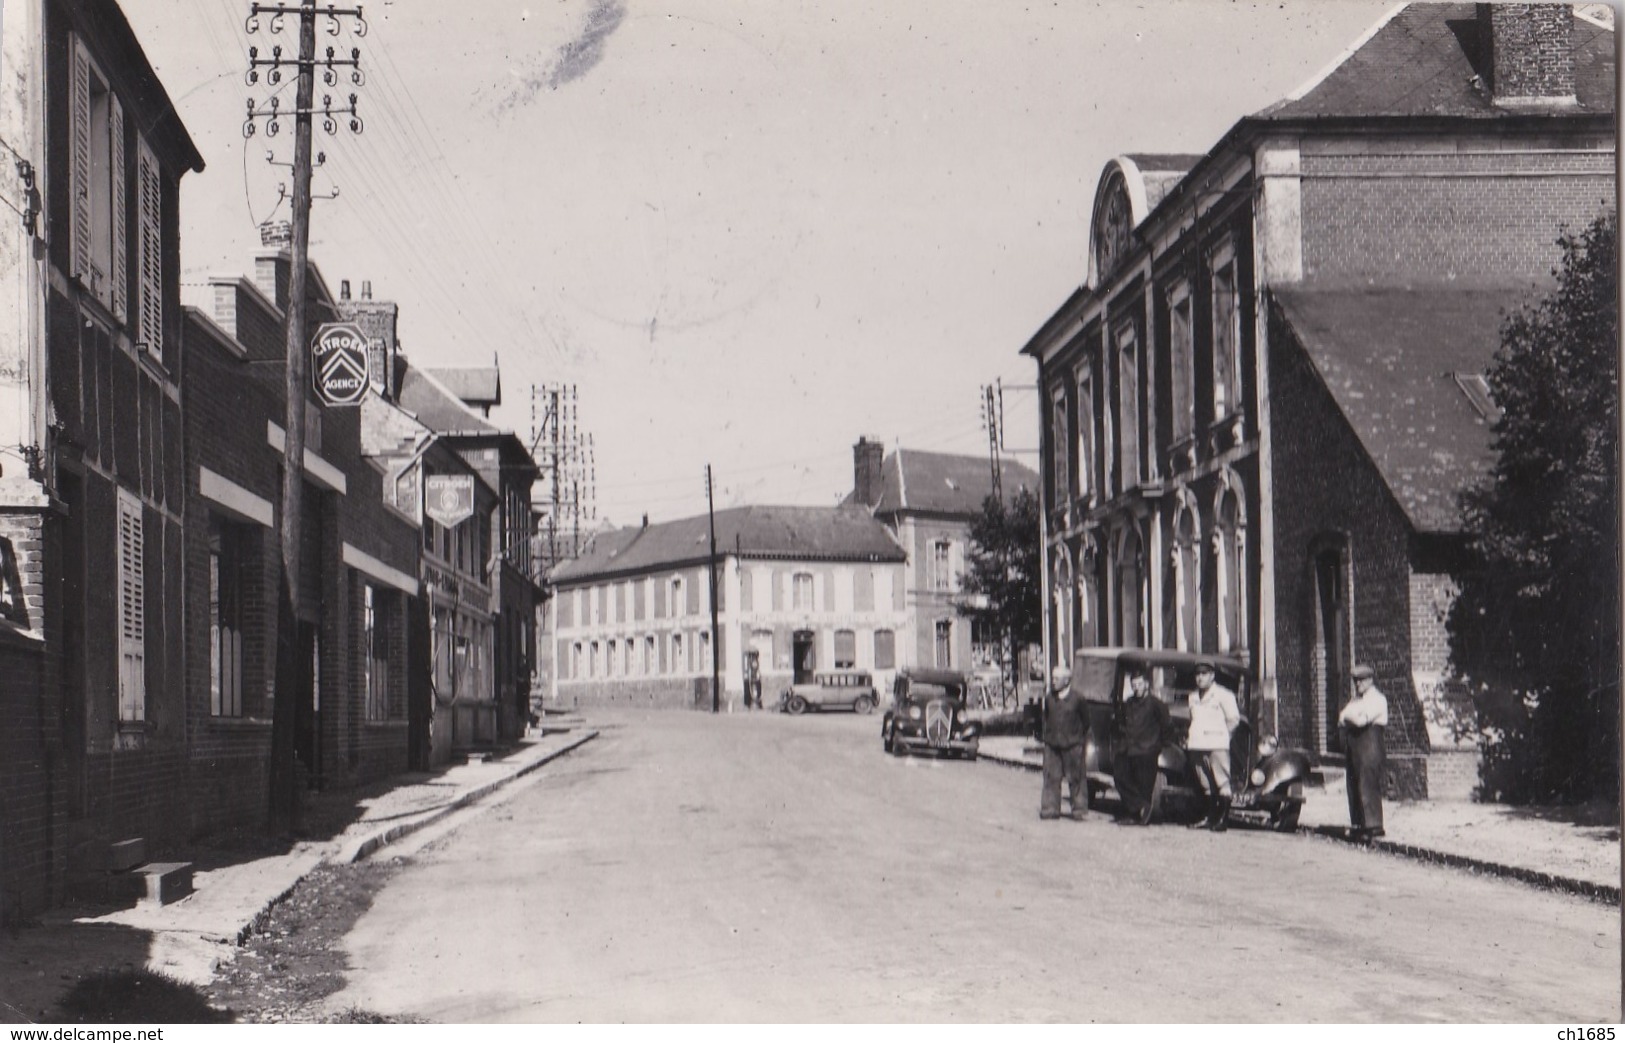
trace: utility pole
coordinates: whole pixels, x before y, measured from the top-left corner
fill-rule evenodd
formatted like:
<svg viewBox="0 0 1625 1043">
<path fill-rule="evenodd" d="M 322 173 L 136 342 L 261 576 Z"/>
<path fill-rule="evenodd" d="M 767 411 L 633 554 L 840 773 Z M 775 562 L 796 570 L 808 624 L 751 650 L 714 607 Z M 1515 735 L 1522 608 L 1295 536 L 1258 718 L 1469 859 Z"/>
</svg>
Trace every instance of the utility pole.
<svg viewBox="0 0 1625 1043">
<path fill-rule="evenodd" d="M 710 584 L 712 674 L 712 713 L 718 713 L 720 709 L 720 651 L 717 594 L 717 558 L 712 475 L 711 466 L 706 464 L 705 477 L 708 511 L 710 555 L 708 569 Z"/>
<path fill-rule="evenodd" d="M 366 25 L 360 9 L 317 8 L 314 0 L 301 0 L 297 6 L 253 3 L 245 28 L 250 35 L 259 32 L 261 15 L 269 15 L 269 32 L 281 34 L 286 16 L 298 16 L 298 58 L 290 62 L 282 57 L 281 45 L 273 46 L 271 58 L 260 58 L 257 47 L 249 49 L 248 85 L 257 84 L 263 67 L 270 87 L 280 82 L 284 65 L 295 65 L 297 80 L 294 125 L 293 189 L 291 204 L 291 263 L 286 341 L 286 416 L 281 498 L 281 581 L 279 585 L 277 695 L 273 702 L 268 827 L 272 835 L 288 834 L 298 827 L 299 800 L 294 767 L 299 688 L 295 679 L 316 664 L 305 663 L 298 635 L 297 609 L 299 599 L 307 393 L 310 385 L 307 324 L 307 276 L 312 167 L 312 116 L 321 112 L 327 132 L 336 131 L 335 115 L 348 111 L 352 131 L 362 129 L 355 111 L 356 95 L 350 94 L 348 110 L 334 109 L 329 96 L 320 110 L 314 108 L 316 18 L 330 18 L 329 34 L 337 35 L 342 18 L 356 19 L 355 35 L 365 35 Z M 257 109 L 250 98 L 243 130 L 246 139 L 257 133 L 259 119 L 267 120 L 267 136 L 276 136 L 283 113 L 274 94 L 265 108 Z M 329 85 L 337 84 L 336 66 L 350 66 L 352 83 L 362 83 L 357 49 L 348 60 L 335 58 L 334 48 L 328 48 L 324 78 Z"/>
</svg>

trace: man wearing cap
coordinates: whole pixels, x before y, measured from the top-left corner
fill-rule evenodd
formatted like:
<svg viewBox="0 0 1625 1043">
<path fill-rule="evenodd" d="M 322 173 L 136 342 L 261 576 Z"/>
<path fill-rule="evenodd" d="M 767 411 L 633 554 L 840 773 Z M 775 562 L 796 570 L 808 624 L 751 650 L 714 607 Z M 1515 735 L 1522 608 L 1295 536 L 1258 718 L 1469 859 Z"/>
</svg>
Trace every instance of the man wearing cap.
<svg viewBox="0 0 1625 1043">
<path fill-rule="evenodd" d="M 1040 819 L 1055 819 L 1061 816 L 1061 781 L 1064 773 L 1068 785 L 1072 819 L 1082 821 L 1087 815 L 1087 794 L 1084 781 L 1084 744 L 1090 725 L 1082 697 L 1071 691 L 1071 671 L 1063 664 L 1052 673 L 1051 688 L 1044 701 L 1042 729 L 1043 763 Z"/>
<path fill-rule="evenodd" d="M 1339 713 L 1347 759 L 1346 785 L 1350 811 L 1351 835 L 1359 841 L 1384 836 L 1382 807 L 1385 755 L 1383 734 L 1388 721 L 1388 701 L 1375 684 L 1373 668 L 1359 663 L 1350 671 L 1355 693 Z"/>
<path fill-rule="evenodd" d="M 1118 710 L 1117 727 L 1120 744 L 1114 755 L 1115 783 L 1122 801 L 1124 815 L 1118 820 L 1124 824 L 1148 825 L 1152 815 L 1159 756 L 1163 747 L 1171 738 L 1171 719 L 1166 705 L 1150 691 L 1150 672 L 1145 666 L 1136 666 L 1130 674 L 1130 691 Z"/>
<path fill-rule="evenodd" d="M 1208 796 L 1209 810 L 1203 825 L 1214 831 L 1226 831 L 1227 817 L 1232 797 L 1230 745 L 1231 735 L 1239 722 L 1240 716 L 1235 694 L 1227 688 L 1215 683 L 1216 673 L 1213 661 L 1201 660 L 1195 667 L 1196 690 L 1189 697 L 1190 719 L 1187 747 L 1191 765 Z"/>
</svg>

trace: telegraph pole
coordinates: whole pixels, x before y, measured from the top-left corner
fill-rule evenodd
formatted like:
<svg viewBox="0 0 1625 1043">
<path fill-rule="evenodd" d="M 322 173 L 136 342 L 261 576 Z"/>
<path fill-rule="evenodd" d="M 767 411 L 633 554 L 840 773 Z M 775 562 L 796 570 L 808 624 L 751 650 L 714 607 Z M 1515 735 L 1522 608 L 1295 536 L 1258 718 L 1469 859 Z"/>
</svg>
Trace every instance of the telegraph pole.
<svg viewBox="0 0 1625 1043">
<path fill-rule="evenodd" d="M 712 475 L 711 466 L 707 463 L 705 472 L 708 512 L 710 556 L 708 569 L 710 584 L 712 674 L 712 713 L 718 713 L 720 709 L 720 651 L 717 594 L 717 558 Z"/>
<path fill-rule="evenodd" d="M 253 3 L 245 28 L 250 35 L 259 32 L 261 15 L 268 15 L 271 34 L 281 34 L 286 16 L 298 17 L 298 58 L 290 62 L 282 57 L 281 45 L 274 46 L 271 58 L 259 58 L 258 48 L 251 48 L 247 83 L 256 84 L 264 67 L 269 86 L 280 82 L 284 65 L 295 65 L 297 80 L 294 125 L 293 189 L 291 204 L 291 263 L 286 341 L 286 416 L 281 498 L 281 582 L 279 586 L 277 696 L 273 701 L 268 827 L 274 836 L 291 832 L 298 827 L 299 803 L 295 766 L 297 676 L 316 665 L 304 663 L 298 635 L 297 609 L 299 598 L 307 392 L 310 385 L 307 326 L 307 275 L 312 167 L 312 115 L 321 112 L 327 132 L 336 131 L 335 114 L 348 111 L 352 131 L 361 131 L 352 93 L 348 110 L 335 110 L 328 96 L 321 111 L 314 108 L 316 18 L 330 18 L 329 32 L 336 36 L 341 18 L 355 18 L 357 35 L 365 35 L 366 25 L 359 8 L 318 10 L 314 0 L 301 0 L 297 6 Z M 267 120 L 267 136 L 276 136 L 283 114 L 274 95 L 267 107 L 257 110 L 251 98 L 244 126 L 245 139 L 257 133 L 259 119 Z M 334 48 L 328 48 L 324 76 L 329 85 L 336 83 L 335 66 L 350 66 L 352 83 L 362 83 L 357 49 L 349 60 L 334 58 Z"/>
</svg>

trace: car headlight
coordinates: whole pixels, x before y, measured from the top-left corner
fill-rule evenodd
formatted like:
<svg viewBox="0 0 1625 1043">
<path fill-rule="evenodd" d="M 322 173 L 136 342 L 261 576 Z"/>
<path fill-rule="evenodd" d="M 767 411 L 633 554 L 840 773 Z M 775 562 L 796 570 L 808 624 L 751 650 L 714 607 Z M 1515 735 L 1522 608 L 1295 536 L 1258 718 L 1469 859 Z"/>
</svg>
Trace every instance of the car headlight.
<svg viewBox="0 0 1625 1043">
<path fill-rule="evenodd" d="M 1250 776 L 1251 783 L 1255 786 L 1263 786 L 1266 776 L 1262 769 L 1254 769 Z"/>
<path fill-rule="evenodd" d="M 923 715 L 923 711 L 921 707 L 917 706 L 911 706 L 908 713 L 909 717 L 916 720 L 921 719 Z"/>
<path fill-rule="evenodd" d="M 1261 739 L 1257 747 L 1257 752 L 1260 757 L 1268 757 L 1274 754 L 1277 749 L 1277 740 L 1275 736 L 1271 735 Z"/>
</svg>

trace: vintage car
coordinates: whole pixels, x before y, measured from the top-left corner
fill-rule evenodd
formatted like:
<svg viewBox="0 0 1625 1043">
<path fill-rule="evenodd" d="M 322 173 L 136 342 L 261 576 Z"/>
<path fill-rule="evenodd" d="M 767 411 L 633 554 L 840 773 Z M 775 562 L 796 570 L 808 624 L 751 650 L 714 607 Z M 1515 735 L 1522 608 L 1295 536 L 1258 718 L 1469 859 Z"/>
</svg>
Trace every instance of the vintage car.
<svg viewBox="0 0 1625 1043">
<path fill-rule="evenodd" d="M 966 702 L 969 685 L 966 675 L 956 671 L 936 669 L 904 669 L 899 671 L 893 685 L 891 702 L 883 717 L 882 726 L 883 749 L 896 756 L 912 752 L 931 752 L 942 756 L 955 755 L 974 760 L 978 754 L 981 725 L 966 716 Z"/>
<path fill-rule="evenodd" d="M 814 674 L 811 682 L 794 684 L 781 693 L 779 709 L 783 712 L 799 715 L 810 710 L 848 710 L 863 714 L 871 713 L 878 703 L 878 693 L 868 672 L 860 671 L 838 671 Z"/>
<path fill-rule="evenodd" d="M 1232 734 L 1231 753 L 1233 801 L 1229 817 L 1231 822 L 1264 825 L 1283 832 L 1295 830 L 1304 801 L 1303 788 L 1312 768 L 1308 751 L 1279 748 L 1273 735 L 1255 736 L 1261 701 L 1247 664 L 1239 658 L 1157 649 L 1094 648 L 1077 651 L 1071 685 L 1073 692 L 1084 699 L 1091 722 L 1085 753 L 1085 767 L 1091 799 L 1110 793 L 1116 799 L 1113 756 L 1121 736 L 1121 706 L 1130 689 L 1129 676 L 1137 666 L 1149 670 L 1152 696 L 1161 699 L 1169 708 L 1176 739 L 1161 750 L 1153 800 L 1153 818 L 1165 818 L 1205 806 L 1205 798 L 1187 760 L 1183 742 L 1189 727 L 1189 694 L 1195 690 L 1195 667 L 1204 660 L 1215 665 L 1216 683 L 1234 691 L 1242 720 Z"/>
</svg>

